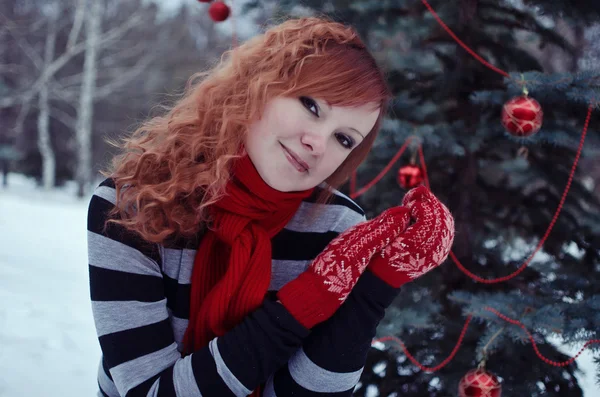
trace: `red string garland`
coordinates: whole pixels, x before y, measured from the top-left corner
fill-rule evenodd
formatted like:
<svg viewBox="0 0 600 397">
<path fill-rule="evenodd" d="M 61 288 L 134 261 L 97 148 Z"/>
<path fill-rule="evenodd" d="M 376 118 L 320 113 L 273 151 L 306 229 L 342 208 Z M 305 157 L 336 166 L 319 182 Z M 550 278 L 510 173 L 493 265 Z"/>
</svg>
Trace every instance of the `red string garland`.
<svg viewBox="0 0 600 397">
<path fill-rule="evenodd" d="M 379 181 L 389 170 L 402 155 L 406 149 L 413 138 L 409 137 L 394 156 L 382 171 L 370 182 L 358 191 L 356 192 L 351 192 L 350 195 L 351 198 L 355 198 L 363 194 L 367 191 Z M 356 176 L 356 172 L 354 172 L 352 177 L 355 181 Z"/>
<path fill-rule="evenodd" d="M 461 40 L 457 36 L 442 20 L 428 2 L 427 0 L 421 0 L 422 2 L 440 25 L 458 44 L 476 59 L 483 64 L 492 70 L 506 77 L 510 77 L 508 73 L 500 69 L 493 65 L 488 62 L 469 47 Z"/>
<path fill-rule="evenodd" d="M 469 315 L 462 330 L 457 343 L 452 351 L 448 357 L 441 363 L 434 367 L 427 367 L 417 361 L 408 351 L 406 347 L 402 341 L 398 338 L 394 336 L 387 336 L 373 340 L 372 345 L 378 342 L 393 341 L 399 345 L 400 345 L 408 359 L 415 365 L 425 372 L 435 372 L 442 368 L 450 362 L 454 357 L 458 351 L 463 340 L 473 315 Z"/>
<path fill-rule="evenodd" d="M 473 315 L 469 315 L 466 320 L 458 340 L 450 355 L 441 363 L 434 367 L 427 367 L 417 361 L 410 353 L 404 344 L 399 338 L 392 336 L 387 336 L 380 338 L 373 339 L 372 345 L 378 342 L 392 341 L 400 346 L 409 360 L 415 365 L 425 372 L 433 372 L 437 371 L 445 366 L 453 359 L 461 345 Z M 587 341 L 577 354 L 568 360 L 561 362 L 551 360 L 542 355 L 532 335 L 525 325 L 519 321 L 511 318 L 490 307 L 485 307 L 484 309 L 495 314 L 502 319 L 512 324 L 520 327 L 527 334 L 537 356 L 546 363 L 558 367 L 563 367 L 569 365 L 574 362 L 589 345 L 600 343 L 600 339 L 594 339 Z"/>
</svg>

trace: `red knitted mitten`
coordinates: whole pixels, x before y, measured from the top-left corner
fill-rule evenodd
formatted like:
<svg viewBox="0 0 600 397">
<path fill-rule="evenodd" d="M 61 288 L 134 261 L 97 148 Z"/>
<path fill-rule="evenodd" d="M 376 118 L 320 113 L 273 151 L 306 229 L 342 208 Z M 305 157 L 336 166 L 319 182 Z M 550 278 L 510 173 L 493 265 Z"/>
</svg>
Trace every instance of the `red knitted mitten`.
<svg viewBox="0 0 600 397">
<path fill-rule="evenodd" d="M 333 315 L 345 300 L 375 253 L 380 251 L 406 229 L 410 220 L 409 209 L 402 207 L 395 207 L 385 211 L 380 215 L 372 220 L 358 224 L 350 228 L 331 241 L 324 251 L 318 255 L 305 272 L 281 288 L 277 295 L 279 300 L 298 321 L 307 328 L 311 328 L 315 325 L 326 320 Z"/>
<path fill-rule="evenodd" d="M 414 189 L 407 193 L 403 200 L 403 205 L 410 209 L 412 224 L 384 249 L 381 254 L 374 257 L 369 265 L 369 270 L 393 287 L 398 288 L 402 285 L 421 276 L 435 268 L 445 261 L 451 249 L 454 238 L 454 220 L 450 212 L 427 188 L 422 186 Z"/>
</svg>

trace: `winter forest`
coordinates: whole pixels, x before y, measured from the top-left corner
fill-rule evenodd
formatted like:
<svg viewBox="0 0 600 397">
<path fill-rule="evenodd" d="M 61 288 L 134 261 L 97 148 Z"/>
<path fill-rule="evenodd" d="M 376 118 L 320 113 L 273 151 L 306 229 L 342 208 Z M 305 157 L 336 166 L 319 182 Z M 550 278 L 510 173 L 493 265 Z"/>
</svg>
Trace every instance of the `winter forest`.
<svg viewBox="0 0 600 397">
<path fill-rule="evenodd" d="M 600 396 L 600 2 L 585 0 L 302 0 L 224 0 L 232 14 L 218 22 L 207 12 L 211 3 L 194 0 L 2 0 L 0 6 L 0 329 L 0 397 L 94 395 L 99 350 L 89 309 L 85 249 L 85 212 L 88 199 L 114 151 L 106 140 L 117 139 L 176 98 L 191 75 L 215 65 L 224 51 L 285 18 L 320 14 L 355 26 L 385 72 L 395 97 L 372 152 L 343 190 L 365 210 L 370 218 L 399 203 L 408 188 L 424 182 L 452 210 L 457 226 L 452 255 L 441 267 L 405 287 L 383 319 L 354 396 L 501 396 L 483 393 L 483 384 L 465 391 L 466 373 L 481 366 L 505 396 Z M 535 115 L 544 118 L 539 131 L 516 133 L 502 116 L 532 97 L 540 106 Z"/>
</svg>

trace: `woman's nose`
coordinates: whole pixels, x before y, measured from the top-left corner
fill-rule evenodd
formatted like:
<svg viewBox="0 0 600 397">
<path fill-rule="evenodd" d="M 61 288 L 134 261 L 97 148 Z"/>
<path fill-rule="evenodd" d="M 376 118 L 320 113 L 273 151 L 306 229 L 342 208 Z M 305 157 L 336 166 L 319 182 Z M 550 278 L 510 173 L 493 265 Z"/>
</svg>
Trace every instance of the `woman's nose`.
<svg viewBox="0 0 600 397">
<path fill-rule="evenodd" d="M 314 133 L 305 133 L 301 139 L 302 144 L 304 148 L 314 155 L 320 155 L 324 153 L 326 145 L 326 138 L 324 134 Z"/>
</svg>

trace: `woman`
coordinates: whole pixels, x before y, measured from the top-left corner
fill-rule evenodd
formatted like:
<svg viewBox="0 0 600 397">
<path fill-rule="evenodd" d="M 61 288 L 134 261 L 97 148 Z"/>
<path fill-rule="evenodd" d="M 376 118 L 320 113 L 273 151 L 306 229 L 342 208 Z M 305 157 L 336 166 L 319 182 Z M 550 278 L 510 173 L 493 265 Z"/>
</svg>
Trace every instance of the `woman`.
<svg viewBox="0 0 600 397">
<path fill-rule="evenodd" d="M 401 204 L 368 221 L 354 202 L 336 190 L 365 158 L 375 138 L 390 95 L 380 70 L 353 29 L 320 18 L 289 20 L 231 51 L 215 68 L 187 89 L 184 97 L 162 116 L 147 120 L 123 145 L 123 150 L 90 201 L 88 223 L 89 264 L 92 307 L 102 354 L 98 377 L 101 396 L 210 396 L 351 394 L 359 378 L 375 328 L 402 285 L 439 265 L 447 257 L 454 234 L 452 215 L 429 191 L 421 187 L 408 193 Z"/>
</svg>

